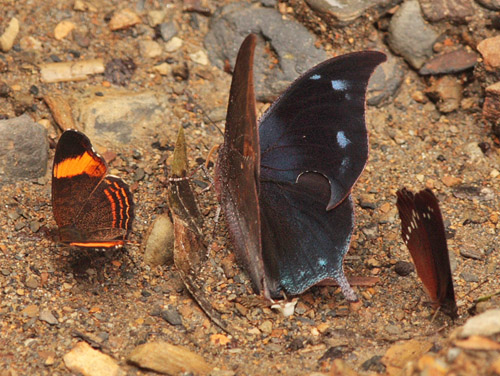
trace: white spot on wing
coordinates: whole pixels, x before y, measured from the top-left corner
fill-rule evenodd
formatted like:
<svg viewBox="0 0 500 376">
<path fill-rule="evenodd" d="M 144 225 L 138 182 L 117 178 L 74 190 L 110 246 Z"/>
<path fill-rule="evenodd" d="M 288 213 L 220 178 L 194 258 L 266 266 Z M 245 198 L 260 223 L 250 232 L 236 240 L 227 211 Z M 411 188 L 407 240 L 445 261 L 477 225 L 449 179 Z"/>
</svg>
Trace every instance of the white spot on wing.
<svg viewBox="0 0 500 376">
<path fill-rule="evenodd" d="M 337 134 L 337 142 L 341 148 L 345 148 L 347 145 L 351 143 L 351 141 L 346 137 L 344 132 L 343 131 L 339 131 Z"/>
<path fill-rule="evenodd" d="M 348 86 L 348 85 L 347 81 L 343 80 L 332 80 L 331 82 L 333 90 L 343 91 L 347 90 Z"/>
<path fill-rule="evenodd" d="M 317 74 L 315 74 L 311 76 L 310 79 L 315 80 L 319 80 L 321 77 L 321 75 Z"/>
</svg>

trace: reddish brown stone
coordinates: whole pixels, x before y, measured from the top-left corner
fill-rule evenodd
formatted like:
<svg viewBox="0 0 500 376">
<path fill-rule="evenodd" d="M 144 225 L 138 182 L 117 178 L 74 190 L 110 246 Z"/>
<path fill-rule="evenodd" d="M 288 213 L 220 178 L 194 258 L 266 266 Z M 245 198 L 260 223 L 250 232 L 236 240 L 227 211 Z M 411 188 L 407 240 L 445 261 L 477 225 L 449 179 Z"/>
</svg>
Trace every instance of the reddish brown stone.
<svg viewBox="0 0 500 376">
<path fill-rule="evenodd" d="M 492 85 L 491 85 L 486 88 L 486 96 L 485 101 L 483 107 L 483 114 L 484 118 L 490 121 L 497 122 L 500 117 L 500 82 L 498 82 Z"/>
<path fill-rule="evenodd" d="M 460 49 L 442 54 L 429 59 L 419 72 L 422 75 L 429 75 L 444 74 L 460 72 L 474 67 L 477 62 L 477 53 L 461 48 Z"/>
</svg>

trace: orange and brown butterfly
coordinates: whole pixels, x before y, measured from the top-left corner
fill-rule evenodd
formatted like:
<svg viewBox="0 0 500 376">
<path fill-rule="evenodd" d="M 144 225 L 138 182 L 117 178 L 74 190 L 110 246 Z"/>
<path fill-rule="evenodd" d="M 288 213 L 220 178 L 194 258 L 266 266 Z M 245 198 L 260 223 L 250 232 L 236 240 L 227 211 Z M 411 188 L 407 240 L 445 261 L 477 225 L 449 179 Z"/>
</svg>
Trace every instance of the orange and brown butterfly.
<svg viewBox="0 0 500 376">
<path fill-rule="evenodd" d="M 127 237 L 131 229 L 134 216 L 134 207 L 133 198 L 128 186 L 121 178 L 107 174 L 108 170 L 105 160 L 94 150 L 90 141 L 87 136 L 77 130 L 66 130 L 61 136 L 56 147 L 53 169 L 52 182 L 52 204 L 54 217 L 58 227 L 57 241 L 74 246 L 93 248 L 110 248 L 122 246 L 127 242 Z"/>
</svg>

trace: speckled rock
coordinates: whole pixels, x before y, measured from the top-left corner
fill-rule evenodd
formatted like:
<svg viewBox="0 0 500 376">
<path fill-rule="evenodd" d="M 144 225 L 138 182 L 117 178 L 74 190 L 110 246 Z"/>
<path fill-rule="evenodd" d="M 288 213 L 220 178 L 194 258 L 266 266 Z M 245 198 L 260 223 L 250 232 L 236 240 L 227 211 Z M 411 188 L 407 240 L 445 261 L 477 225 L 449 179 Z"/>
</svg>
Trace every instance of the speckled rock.
<svg viewBox="0 0 500 376">
<path fill-rule="evenodd" d="M 404 57 L 407 62 L 416 69 L 420 69 L 425 62 L 432 54 L 432 48 L 434 43 L 439 36 L 423 19 L 419 4 L 417 0 L 405 1 L 390 20 L 388 42 L 392 50 Z"/>
<path fill-rule="evenodd" d="M 419 0 L 422 11 L 426 19 L 432 22 L 437 22 L 445 19 L 461 23 L 465 23 L 468 17 L 472 16 L 474 12 L 474 0 Z"/>
<path fill-rule="evenodd" d="M 48 149 L 47 130 L 42 126 L 36 123 L 27 115 L 23 115 L 19 117 L 6 120 L 0 120 L 0 183 L 5 179 L 30 178 L 38 178 L 44 176 L 47 168 L 48 154 Z"/>
</svg>

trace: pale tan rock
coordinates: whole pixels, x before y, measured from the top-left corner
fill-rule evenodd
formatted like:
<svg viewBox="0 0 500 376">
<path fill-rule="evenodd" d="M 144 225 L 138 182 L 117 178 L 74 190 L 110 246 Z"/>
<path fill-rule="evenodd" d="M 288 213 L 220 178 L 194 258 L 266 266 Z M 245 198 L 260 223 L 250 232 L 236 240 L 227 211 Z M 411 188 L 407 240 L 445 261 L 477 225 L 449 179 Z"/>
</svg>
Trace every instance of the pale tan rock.
<svg viewBox="0 0 500 376">
<path fill-rule="evenodd" d="M 147 58 L 154 58 L 160 56 L 162 53 L 162 48 L 160 44 L 154 41 L 150 40 L 144 40 L 139 43 L 139 47 L 141 55 Z"/>
<path fill-rule="evenodd" d="M 487 70 L 494 71 L 500 69 L 500 36 L 497 36 L 485 39 L 478 44 L 477 47 L 478 50 L 481 54 L 483 58 L 485 66 Z"/>
<path fill-rule="evenodd" d="M 19 30 L 19 21 L 15 17 L 10 20 L 10 21 L 6 29 L 2 35 L 0 37 L 0 48 L 3 52 L 7 52 L 11 49 L 18 34 Z"/>
<path fill-rule="evenodd" d="M 148 12 L 147 16 L 149 25 L 152 27 L 154 27 L 162 23 L 165 18 L 166 14 L 166 10 L 152 10 Z"/>
<path fill-rule="evenodd" d="M 167 63 L 163 63 L 153 67 L 153 70 L 163 76 L 169 75 L 172 71 L 171 65 L 170 65 Z"/>
<path fill-rule="evenodd" d="M 189 55 L 190 59 L 194 62 L 201 65 L 208 65 L 209 61 L 207 54 L 204 51 L 200 50 L 196 52 Z"/>
<path fill-rule="evenodd" d="M 68 20 L 64 20 L 64 21 L 59 22 L 56 26 L 54 30 L 54 36 L 56 40 L 61 40 L 67 37 L 76 27 L 76 25 L 72 22 Z"/>
<path fill-rule="evenodd" d="M 45 82 L 79 81 L 87 79 L 87 75 L 103 73 L 105 68 L 102 59 L 91 59 L 89 60 L 85 60 L 72 62 L 49 63 L 40 65 L 41 80 Z"/>
<path fill-rule="evenodd" d="M 172 39 L 165 44 L 165 50 L 170 53 L 175 51 L 179 49 L 182 45 L 183 43 L 182 39 L 181 39 L 177 37 L 173 37 Z"/>
<path fill-rule="evenodd" d="M 181 346 L 175 346 L 165 342 L 153 342 L 141 345 L 135 348 L 128 356 L 127 361 L 140 367 L 171 375 L 177 375 L 181 373 L 193 373 L 197 375 L 207 375 L 214 367 L 208 363 L 200 356 Z"/>
<path fill-rule="evenodd" d="M 112 31 L 124 29 L 135 25 L 141 23 L 141 19 L 137 14 L 129 9 L 127 8 L 114 13 L 109 23 L 109 27 Z"/>
<path fill-rule="evenodd" d="M 91 346 L 84 342 L 79 342 L 72 350 L 63 357 L 64 362 L 66 366 L 70 371 L 83 374 L 85 376 L 115 376 L 124 375 L 124 372 L 120 368 L 116 361 L 113 358 L 94 349 Z"/>
<path fill-rule="evenodd" d="M 174 235 L 173 225 L 167 213 L 156 218 L 148 231 L 146 238 L 146 242 L 144 256 L 145 263 L 152 266 L 163 265 L 173 260 Z"/>
</svg>

